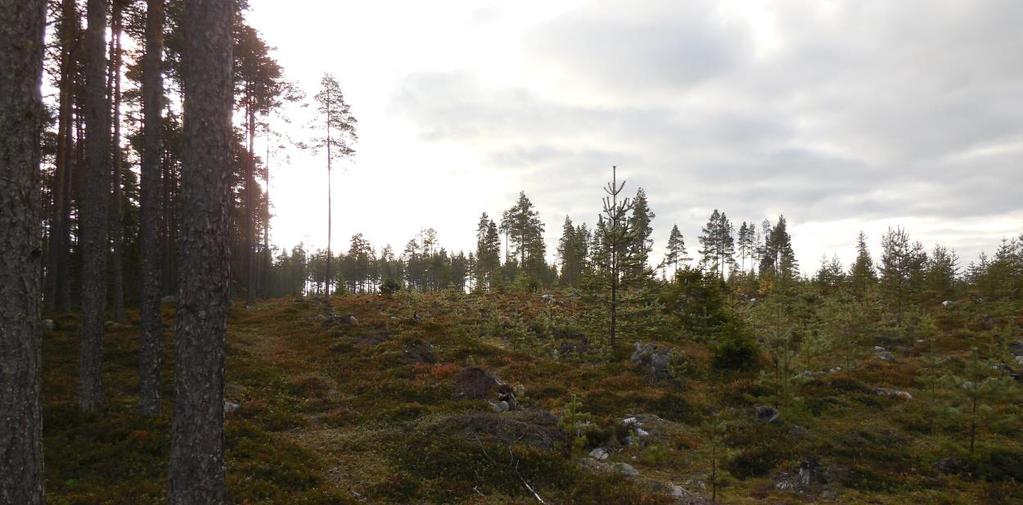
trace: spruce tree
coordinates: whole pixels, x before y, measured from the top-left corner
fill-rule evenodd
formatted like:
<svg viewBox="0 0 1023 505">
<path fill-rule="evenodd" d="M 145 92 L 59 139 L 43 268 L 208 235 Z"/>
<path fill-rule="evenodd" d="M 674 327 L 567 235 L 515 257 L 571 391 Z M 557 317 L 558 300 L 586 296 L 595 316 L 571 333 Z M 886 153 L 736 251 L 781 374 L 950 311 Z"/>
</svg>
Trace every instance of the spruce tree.
<svg viewBox="0 0 1023 505">
<path fill-rule="evenodd" d="M 628 241 L 623 268 L 623 281 L 626 286 L 634 287 L 639 286 L 652 279 L 653 273 L 649 265 L 649 254 L 653 247 L 651 222 L 655 215 L 650 209 L 645 193 L 642 188 L 638 188 L 636 195 L 632 200 L 633 206 L 629 221 L 629 227 L 630 235 Z"/>
<path fill-rule="evenodd" d="M 908 234 L 902 227 L 889 229 L 882 239 L 881 285 L 889 306 L 894 313 L 898 327 L 902 325 L 905 307 L 911 297 L 919 291 L 927 258 L 922 245 L 918 242 L 911 242 Z"/>
<path fill-rule="evenodd" d="M 673 267 L 672 279 L 679 270 L 679 264 L 688 262 L 690 259 L 687 252 L 683 236 L 676 225 L 673 225 L 669 237 L 664 261 L 663 265 L 669 265 Z"/>
<path fill-rule="evenodd" d="M 868 249 L 866 236 L 864 232 L 860 231 L 857 238 L 857 255 L 850 272 L 850 279 L 851 285 L 855 293 L 862 297 L 866 292 L 869 287 L 876 283 L 877 278 L 872 259 Z"/>
</svg>

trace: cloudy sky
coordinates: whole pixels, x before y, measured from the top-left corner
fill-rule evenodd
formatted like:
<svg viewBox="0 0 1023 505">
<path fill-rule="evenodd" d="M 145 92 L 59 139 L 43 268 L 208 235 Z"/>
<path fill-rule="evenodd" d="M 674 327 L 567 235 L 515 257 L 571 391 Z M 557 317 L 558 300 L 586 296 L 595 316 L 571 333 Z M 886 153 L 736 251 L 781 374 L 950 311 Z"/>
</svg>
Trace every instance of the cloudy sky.
<svg viewBox="0 0 1023 505">
<path fill-rule="evenodd" d="M 633 0 L 629 1 L 521 0 L 515 2 L 478 0 L 418 1 L 252 0 L 248 20 L 264 34 L 291 78 L 312 94 L 323 72 L 335 73 L 359 121 L 358 154 L 335 179 L 335 248 L 346 248 L 349 235 L 361 231 L 379 247 L 388 242 L 398 249 L 424 227 L 434 227 L 448 248 L 471 250 L 479 213 L 498 215 L 524 189 L 545 219 L 551 257 L 565 216 L 592 224 L 600 207 L 601 189 L 614 163 L 628 182 L 627 191 L 645 188 L 655 214 L 655 251 L 661 252 L 672 224 L 678 224 L 694 253 L 698 231 L 714 208 L 721 208 L 736 223 L 784 214 L 791 224 L 796 250 L 805 271 L 815 270 L 823 254 L 850 259 L 857 230 L 865 230 L 876 253 L 882 232 L 899 224 L 930 248 L 936 241 L 954 247 L 966 260 L 1023 231 L 1023 96 L 1023 2 L 1016 0 Z M 275 243 L 325 245 L 326 174 L 322 159 L 291 151 L 272 159 Z"/>
</svg>

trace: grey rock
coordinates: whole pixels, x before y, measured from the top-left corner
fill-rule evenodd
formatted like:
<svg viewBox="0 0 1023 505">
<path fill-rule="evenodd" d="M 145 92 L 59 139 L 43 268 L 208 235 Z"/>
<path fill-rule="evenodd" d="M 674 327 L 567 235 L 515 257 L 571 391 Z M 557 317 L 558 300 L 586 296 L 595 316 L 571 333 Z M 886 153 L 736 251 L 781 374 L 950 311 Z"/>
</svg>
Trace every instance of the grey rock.
<svg viewBox="0 0 1023 505">
<path fill-rule="evenodd" d="M 791 472 L 782 472 L 775 479 L 775 488 L 779 490 L 789 491 L 802 495 L 814 494 L 817 489 L 822 485 L 827 483 L 828 479 L 825 470 L 819 462 L 813 458 L 809 458 L 800 462 L 798 469 Z"/>
<path fill-rule="evenodd" d="M 634 351 L 630 359 L 633 365 L 648 368 L 651 374 L 655 379 L 662 380 L 671 378 L 669 370 L 673 355 L 671 349 L 659 348 L 656 344 L 635 342 L 634 345 Z"/>
<path fill-rule="evenodd" d="M 589 452 L 589 456 L 594 459 L 599 461 L 603 461 L 609 458 L 609 454 L 606 448 L 595 448 Z"/>
<path fill-rule="evenodd" d="M 508 402 L 504 401 L 500 401 L 495 403 L 491 402 L 490 404 L 493 410 L 498 413 L 502 413 L 510 411 L 510 406 Z"/>
<path fill-rule="evenodd" d="M 224 410 L 225 414 L 230 414 L 234 412 L 240 408 L 240 404 L 231 401 L 225 400 L 224 405 Z"/>
<path fill-rule="evenodd" d="M 622 462 L 618 462 L 613 464 L 614 470 L 618 473 L 624 475 L 628 477 L 635 477 L 639 476 L 640 472 L 631 465 L 627 463 Z"/>
<path fill-rule="evenodd" d="M 49 319 L 42 320 L 40 325 L 43 330 L 47 332 L 51 332 L 55 330 L 56 325 L 54 320 Z"/>
</svg>

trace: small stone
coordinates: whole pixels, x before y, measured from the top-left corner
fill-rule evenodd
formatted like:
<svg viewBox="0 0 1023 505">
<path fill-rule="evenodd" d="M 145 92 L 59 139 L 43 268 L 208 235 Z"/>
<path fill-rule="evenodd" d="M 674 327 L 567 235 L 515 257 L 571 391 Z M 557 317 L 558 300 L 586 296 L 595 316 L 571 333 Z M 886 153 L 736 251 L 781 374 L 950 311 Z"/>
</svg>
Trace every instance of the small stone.
<svg viewBox="0 0 1023 505">
<path fill-rule="evenodd" d="M 628 417 L 624 419 L 623 420 L 623 424 L 628 426 L 629 425 L 638 424 L 638 419 L 635 417 Z"/>
<path fill-rule="evenodd" d="M 609 455 L 608 451 L 604 448 L 595 448 L 589 452 L 589 456 L 594 459 L 599 461 L 603 461 L 608 459 Z"/>
<path fill-rule="evenodd" d="M 41 321 L 41 327 L 44 331 L 51 332 L 55 330 L 55 321 L 51 319 L 45 319 Z"/>
<path fill-rule="evenodd" d="M 885 361 L 895 361 L 895 356 L 891 352 L 887 351 L 879 351 L 875 354 L 878 359 Z"/>
<path fill-rule="evenodd" d="M 908 401 L 913 399 L 912 395 L 908 392 L 900 390 L 887 388 L 876 388 L 875 393 L 881 396 L 885 396 L 890 397 L 897 398 Z"/>
<path fill-rule="evenodd" d="M 1021 356 L 1015 356 L 1015 358 L 1017 362 L 1018 365 L 1023 366 L 1023 355 L 1019 355 Z"/>
<path fill-rule="evenodd" d="M 225 400 L 224 405 L 224 410 L 225 414 L 229 414 L 234 412 L 240 408 L 240 404 L 233 402 Z"/>
<path fill-rule="evenodd" d="M 641 437 L 645 437 L 650 436 L 649 432 L 641 428 L 637 428 L 636 430 L 636 434 Z"/>
<path fill-rule="evenodd" d="M 492 408 L 495 412 L 500 413 L 508 412 L 510 409 L 510 404 L 506 401 L 500 401 L 495 403 L 493 402 L 489 402 Z"/>
</svg>

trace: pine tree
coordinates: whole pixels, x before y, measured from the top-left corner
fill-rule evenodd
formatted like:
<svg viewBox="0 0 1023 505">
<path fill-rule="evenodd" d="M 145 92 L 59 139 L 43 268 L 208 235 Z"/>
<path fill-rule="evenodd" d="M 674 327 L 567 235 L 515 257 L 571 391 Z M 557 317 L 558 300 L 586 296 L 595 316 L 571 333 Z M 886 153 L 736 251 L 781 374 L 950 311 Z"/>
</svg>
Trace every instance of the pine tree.
<svg viewBox="0 0 1023 505">
<path fill-rule="evenodd" d="M 721 213 L 715 208 L 706 225 L 702 228 L 699 240 L 701 247 L 700 252 L 701 258 L 700 267 L 705 270 L 717 273 L 720 269 L 719 262 L 721 255 L 721 246 L 719 232 L 719 226 Z"/>
<path fill-rule="evenodd" d="M 960 269 L 959 258 L 955 251 L 938 244 L 928 258 L 925 264 L 925 288 L 930 298 L 945 300 L 952 297 L 955 292 Z"/>
<path fill-rule="evenodd" d="M 606 195 L 603 199 L 603 205 L 601 219 L 598 223 L 598 229 L 600 233 L 600 246 L 606 249 L 606 264 L 603 270 L 607 276 L 610 289 L 610 326 L 609 345 L 613 350 L 616 344 L 617 326 L 618 293 L 621 281 L 623 261 L 626 255 L 629 242 L 632 235 L 628 216 L 634 207 L 634 202 L 628 198 L 618 198 L 624 188 L 625 182 L 618 183 L 616 167 L 613 167 L 612 179 L 604 188 Z"/>
<path fill-rule="evenodd" d="M 895 313 L 897 325 L 902 325 L 905 306 L 911 296 L 918 292 L 926 260 L 926 256 L 922 244 L 910 242 L 909 235 L 902 227 L 893 229 L 889 228 L 882 241 L 881 285 L 890 307 Z"/>
<path fill-rule="evenodd" d="M 559 242 L 558 251 L 560 262 L 560 282 L 563 287 L 578 287 L 584 272 L 588 249 L 589 233 L 584 225 L 575 226 L 567 215 L 562 230 L 562 236 Z"/>
<path fill-rule="evenodd" d="M 80 207 L 80 247 L 82 254 L 81 290 L 82 314 L 79 375 L 79 406 L 82 411 L 90 412 L 96 409 L 103 400 L 101 377 L 102 344 L 104 317 L 107 289 L 107 252 L 109 248 L 107 228 L 110 183 L 109 158 L 109 109 L 106 105 L 106 51 L 105 42 L 107 25 L 105 0 L 89 0 L 87 4 L 88 25 L 84 42 L 86 57 L 85 75 L 86 141 L 85 188 Z"/>
<path fill-rule="evenodd" d="M 506 233 L 512 257 L 517 257 L 519 267 L 525 273 L 535 279 L 539 279 L 546 267 L 544 256 L 546 247 L 543 240 L 544 226 L 535 208 L 524 192 L 520 193 L 515 205 L 503 214 L 501 225 L 501 229 Z"/>
<path fill-rule="evenodd" d="M 46 115 L 41 98 L 46 2 L 39 0 L 0 0 L 0 88 L 0 375 L 0 494 L 0 504 L 39 505 L 44 504 L 43 445 L 40 368 L 42 359 L 38 304 L 42 294 L 39 276 L 42 256 L 40 239 L 39 188 L 40 141 Z"/>
<path fill-rule="evenodd" d="M 684 264 L 692 259 L 688 257 L 683 236 L 676 225 L 673 225 L 669 237 L 664 261 L 664 265 L 668 265 L 672 266 L 672 279 L 678 271 L 680 263 Z"/>
<path fill-rule="evenodd" d="M 141 328 L 139 374 L 140 392 L 139 399 L 141 412 L 148 417 L 158 415 L 160 408 L 160 377 L 163 329 L 160 310 L 161 296 L 160 270 L 161 266 L 160 226 L 161 216 L 160 202 L 162 191 L 161 165 L 162 152 L 163 50 L 164 0 L 147 0 L 142 93 L 144 119 L 143 126 L 143 146 L 141 171 L 140 210 L 141 283 L 139 307 Z"/>
<path fill-rule="evenodd" d="M 331 284 L 333 280 L 331 239 L 332 229 L 332 204 L 331 173 L 334 161 L 352 156 L 355 152 L 352 145 L 357 139 L 356 127 L 357 120 L 351 112 L 350 106 L 345 100 L 339 84 L 331 74 L 325 74 L 321 80 L 321 87 L 315 98 L 320 116 L 319 120 L 325 134 L 313 140 L 312 148 L 318 150 L 323 148 L 326 152 L 327 178 L 328 222 L 326 261 L 326 279 L 325 298 L 329 298 Z"/>
<path fill-rule="evenodd" d="M 224 446 L 224 362 L 230 274 L 229 249 L 230 168 L 232 159 L 232 31 L 235 5 L 215 0 L 186 0 L 184 24 L 185 42 L 182 73 L 184 97 L 184 147 L 182 164 L 179 297 L 176 320 L 175 396 L 169 476 L 170 505 L 222 504 L 226 501 Z"/>
</svg>

